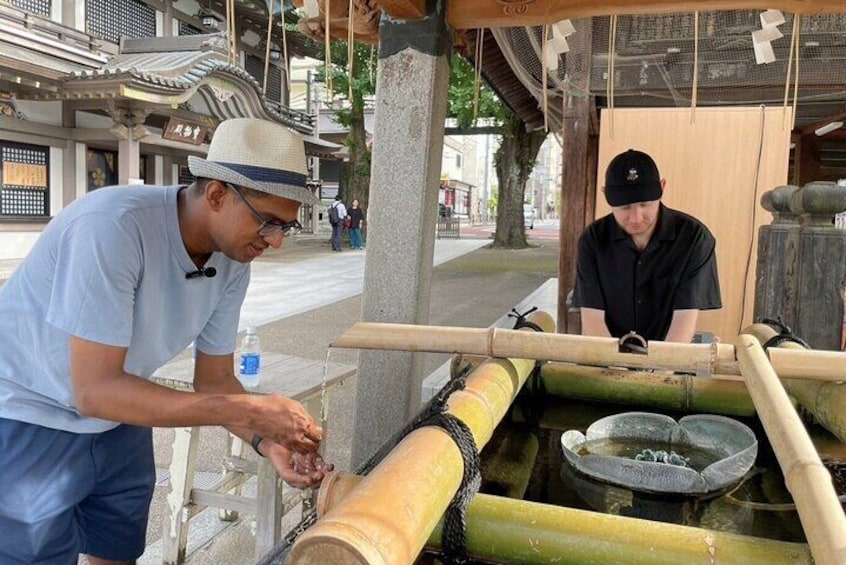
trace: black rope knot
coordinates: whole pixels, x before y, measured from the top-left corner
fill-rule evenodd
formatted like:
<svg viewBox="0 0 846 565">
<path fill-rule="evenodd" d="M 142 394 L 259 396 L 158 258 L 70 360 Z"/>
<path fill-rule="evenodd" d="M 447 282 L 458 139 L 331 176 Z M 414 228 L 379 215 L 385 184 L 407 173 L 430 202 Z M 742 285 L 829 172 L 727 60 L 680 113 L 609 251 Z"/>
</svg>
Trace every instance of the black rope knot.
<svg viewBox="0 0 846 565">
<path fill-rule="evenodd" d="M 515 309 L 513 309 L 506 315 L 509 317 L 515 318 L 515 323 L 513 329 L 529 328 L 537 332 L 541 332 L 545 331 L 541 327 L 527 319 L 528 315 L 538 310 L 538 307 L 533 307 L 523 313 L 521 313 Z"/>
<path fill-rule="evenodd" d="M 470 428 L 462 421 L 446 411 L 433 414 L 427 419 L 420 422 L 420 426 L 434 426 L 442 428 L 453 440 L 459 449 L 463 460 L 463 473 L 460 485 L 445 512 L 441 546 L 446 564 L 462 565 L 469 562 L 466 547 L 466 517 L 468 505 L 478 491 L 481 484 L 480 457 Z"/>
<path fill-rule="evenodd" d="M 781 317 L 779 315 L 776 319 L 766 318 L 762 319 L 761 323 L 768 325 L 779 332 L 764 343 L 762 346 L 765 351 L 771 347 L 777 347 L 783 343 L 790 342 L 796 343 L 806 349 L 811 349 L 811 346 L 792 332 L 791 328 L 784 324 Z"/>
</svg>

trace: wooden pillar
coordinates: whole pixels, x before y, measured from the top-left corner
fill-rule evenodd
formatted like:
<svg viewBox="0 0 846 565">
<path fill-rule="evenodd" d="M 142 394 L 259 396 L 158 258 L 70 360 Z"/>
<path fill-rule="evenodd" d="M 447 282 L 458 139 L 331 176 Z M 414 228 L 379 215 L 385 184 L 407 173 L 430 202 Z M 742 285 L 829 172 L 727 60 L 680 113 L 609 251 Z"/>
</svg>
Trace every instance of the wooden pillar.
<svg viewBox="0 0 846 565">
<path fill-rule="evenodd" d="M 821 180 L 820 176 L 821 168 L 821 138 L 817 136 L 812 132 L 799 137 L 795 149 L 795 153 L 793 184 L 800 186 L 815 180 Z"/>
<path fill-rule="evenodd" d="M 562 141 L 563 163 L 560 229 L 558 316 L 558 332 L 565 333 L 569 331 L 567 298 L 574 285 L 576 268 L 576 256 L 578 239 L 587 224 L 588 210 L 592 219 L 595 187 L 592 179 L 595 175 L 596 157 L 595 148 L 591 159 L 591 146 L 597 143 L 590 143 L 591 107 L 589 98 L 581 93 L 589 92 L 592 49 L 592 21 L 587 19 L 573 21 L 577 31 L 572 37 L 571 50 L 566 57 L 567 73 L 571 79 L 572 89 L 565 92 L 563 104 Z M 588 169 L 591 162 L 593 169 Z"/>
<path fill-rule="evenodd" d="M 162 36 L 166 38 L 173 37 L 173 28 L 174 24 L 173 11 L 173 4 L 172 0 L 164 0 L 163 11 L 163 15 Z"/>
<path fill-rule="evenodd" d="M 65 144 L 63 155 L 62 186 L 62 205 L 66 206 L 72 202 L 78 195 L 78 168 L 80 161 L 84 164 L 85 145 L 79 143 L 72 139 L 68 139 Z M 75 109 L 68 101 L 62 101 L 62 127 L 72 129 L 76 128 Z M 85 172 L 83 169 L 83 177 Z"/>
</svg>

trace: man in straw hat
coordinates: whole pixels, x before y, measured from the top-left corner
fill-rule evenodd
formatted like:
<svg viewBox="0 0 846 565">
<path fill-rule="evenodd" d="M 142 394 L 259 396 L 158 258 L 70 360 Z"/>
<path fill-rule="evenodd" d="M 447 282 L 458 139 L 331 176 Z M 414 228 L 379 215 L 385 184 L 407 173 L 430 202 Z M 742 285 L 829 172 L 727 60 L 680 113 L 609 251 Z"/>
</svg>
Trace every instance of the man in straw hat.
<svg viewBox="0 0 846 565">
<path fill-rule="evenodd" d="M 297 488 L 317 484 L 330 469 L 316 453 L 323 431 L 298 402 L 278 395 L 246 395 L 233 372 L 239 312 L 248 286 L 251 261 L 300 227 L 296 219 L 299 205 L 314 198 L 305 187 L 306 163 L 302 137 L 280 124 L 254 119 L 233 119 L 219 124 L 206 159 L 189 158 L 189 167 L 198 180 L 188 187 L 125 186 L 101 189 L 74 202 L 51 221 L 24 262 L 0 290 L 0 472 L 5 487 L 0 491 L 0 563 L 76 563 L 79 552 L 88 554 L 91 564 L 132 562 L 144 552 L 147 517 L 155 480 L 151 427 L 223 425 L 270 460 L 282 478 Z M 194 342 L 195 350 L 194 393 L 175 391 L 149 381 L 154 371 Z"/>
<path fill-rule="evenodd" d="M 612 213 L 589 226 L 579 239 L 576 288 L 573 303 L 581 308 L 582 333 L 586 335 L 622 337 L 632 330 L 647 340 L 663 340 L 689 343 L 694 336 L 699 310 L 721 308 L 721 302 L 715 252 L 715 240 L 705 225 L 693 217 L 666 207 L 661 203 L 666 183 L 661 177 L 654 161 L 648 154 L 630 149 L 614 158 L 607 167 L 604 192 Z"/>
</svg>

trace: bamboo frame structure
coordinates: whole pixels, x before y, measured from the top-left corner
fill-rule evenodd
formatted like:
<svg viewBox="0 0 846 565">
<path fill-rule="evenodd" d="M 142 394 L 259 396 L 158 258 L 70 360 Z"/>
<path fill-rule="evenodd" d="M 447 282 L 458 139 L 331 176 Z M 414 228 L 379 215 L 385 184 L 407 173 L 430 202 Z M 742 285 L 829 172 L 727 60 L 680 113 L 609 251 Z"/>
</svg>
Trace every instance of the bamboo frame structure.
<svg viewBox="0 0 846 565">
<path fill-rule="evenodd" d="M 467 513 L 467 552 L 473 558 L 512 565 L 610 563 L 629 565 L 658 565 L 732 563 L 750 565 L 811 564 L 812 559 L 807 545 L 759 538 L 730 533 L 593 512 L 482 494 L 477 494 L 469 505 Z M 363 477 L 333 473 L 324 480 L 318 495 L 317 509 L 319 517 L 341 506 L 362 481 Z M 432 550 L 441 548 L 442 521 L 437 524 L 425 545 Z"/>
<path fill-rule="evenodd" d="M 347 348 L 396 350 L 422 352 L 459 353 L 499 358 L 526 358 L 539 360 L 567 362 L 590 366 L 689 371 L 701 376 L 720 374 L 739 375 L 734 346 L 727 344 L 688 344 L 653 341 L 649 343 L 647 355 L 620 352 L 618 339 L 574 335 L 524 332 L 500 328 L 470 328 L 358 322 L 332 343 L 332 347 Z M 846 353 L 810 351 L 800 351 L 786 355 L 779 353 L 772 360 L 773 366 L 781 378 L 846 381 Z"/>
<path fill-rule="evenodd" d="M 783 473 L 786 485 L 793 498 L 815 562 L 820 565 L 846 564 L 846 517 L 833 487 L 830 474 L 822 463 L 801 421 L 759 342 L 751 335 L 741 335 L 738 339 L 736 349 L 740 367 L 746 381 L 748 389 Z"/>
<path fill-rule="evenodd" d="M 733 346 L 723 344 L 677 344 L 657 341 L 649 343 L 649 353 L 645 355 L 620 353 L 618 339 L 574 335 L 524 332 L 501 328 L 470 328 L 358 322 L 332 343 L 332 347 L 349 348 L 403 350 L 411 351 L 471 354 L 497 358 L 526 358 L 550 361 L 563 361 L 592 366 L 613 366 L 658 369 L 682 368 L 703 375 L 717 373 L 738 374 Z"/>
<path fill-rule="evenodd" d="M 302 535 L 293 546 L 289 559 L 292 564 L 358 563 L 391 565 L 412 562 L 417 556 L 460 485 L 464 469 L 462 457 L 454 440 L 441 428 L 426 426 L 409 433 L 345 500 L 344 504 L 330 512 Z M 479 451 L 488 442 L 496 427 L 507 412 L 534 365 L 534 360 L 514 358 L 510 359 L 494 359 L 482 364 L 468 376 L 465 389 L 454 392 L 448 399 L 448 412 L 465 423 L 470 430 Z M 547 313 L 535 312 L 528 319 L 545 331 L 554 331 L 555 322 Z M 528 329 L 515 333 L 529 333 Z"/>
<path fill-rule="evenodd" d="M 832 382 L 791 379 L 784 379 L 783 384 L 787 390 L 807 412 L 813 415 L 814 419 L 838 438 L 841 442 L 846 442 L 846 412 L 843 408 L 846 404 L 846 386 L 841 382 Z M 806 370 L 813 375 L 819 369 L 809 362 L 806 354 L 811 353 L 794 342 L 785 342 L 776 347 L 770 347 L 767 352 L 772 360 L 798 367 L 796 371 Z M 754 324 L 744 329 L 744 333 L 753 336 L 762 344 L 778 334 L 770 325 Z M 838 367 L 843 377 L 842 381 L 846 379 L 846 362 L 839 361 L 841 354 L 836 352 L 818 351 L 822 358 L 829 359 L 832 366 Z"/>
</svg>

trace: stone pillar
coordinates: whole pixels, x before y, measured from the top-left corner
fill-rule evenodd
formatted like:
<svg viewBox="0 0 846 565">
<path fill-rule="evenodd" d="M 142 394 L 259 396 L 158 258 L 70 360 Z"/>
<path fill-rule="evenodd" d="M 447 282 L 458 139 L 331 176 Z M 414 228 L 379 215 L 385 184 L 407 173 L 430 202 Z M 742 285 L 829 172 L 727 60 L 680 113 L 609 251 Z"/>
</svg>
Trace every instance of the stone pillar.
<svg viewBox="0 0 846 565">
<path fill-rule="evenodd" d="M 757 283 L 761 289 L 756 291 L 755 322 L 764 317 L 775 318 L 781 316 L 785 324 L 815 349 L 840 351 L 846 338 L 846 272 L 846 230 L 836 229 L 833 220 L 836 213 L 846 210 L 846 187 L 841 187 L 832 182 L 816 181 L 799 188 L 792 186 L 782 186 L 762 196 L 762 206 L 774 213 L 774 224 L 761 227 L 757 272 Z"/>
<path fill-rule="evenodd" d="M 438 0 L 427 16 L 419 20 L 399 21 L 384 17 L 380 27 L 379 66 L 376 98 L 374 142 L 368 216 L 368 239 L 362 311 L 363 321 L 426 324 L 428 316 L 438 194 L 448 90 L 451 35 L 445 23 L 443 2 Z M 352 456 L 354 468 L 368 458 L 419 410 L 423 374 L 420 355 L 403 352 L 363 351 L 360 356 L 357 384 L 357 402 Z"/>
</svg>

